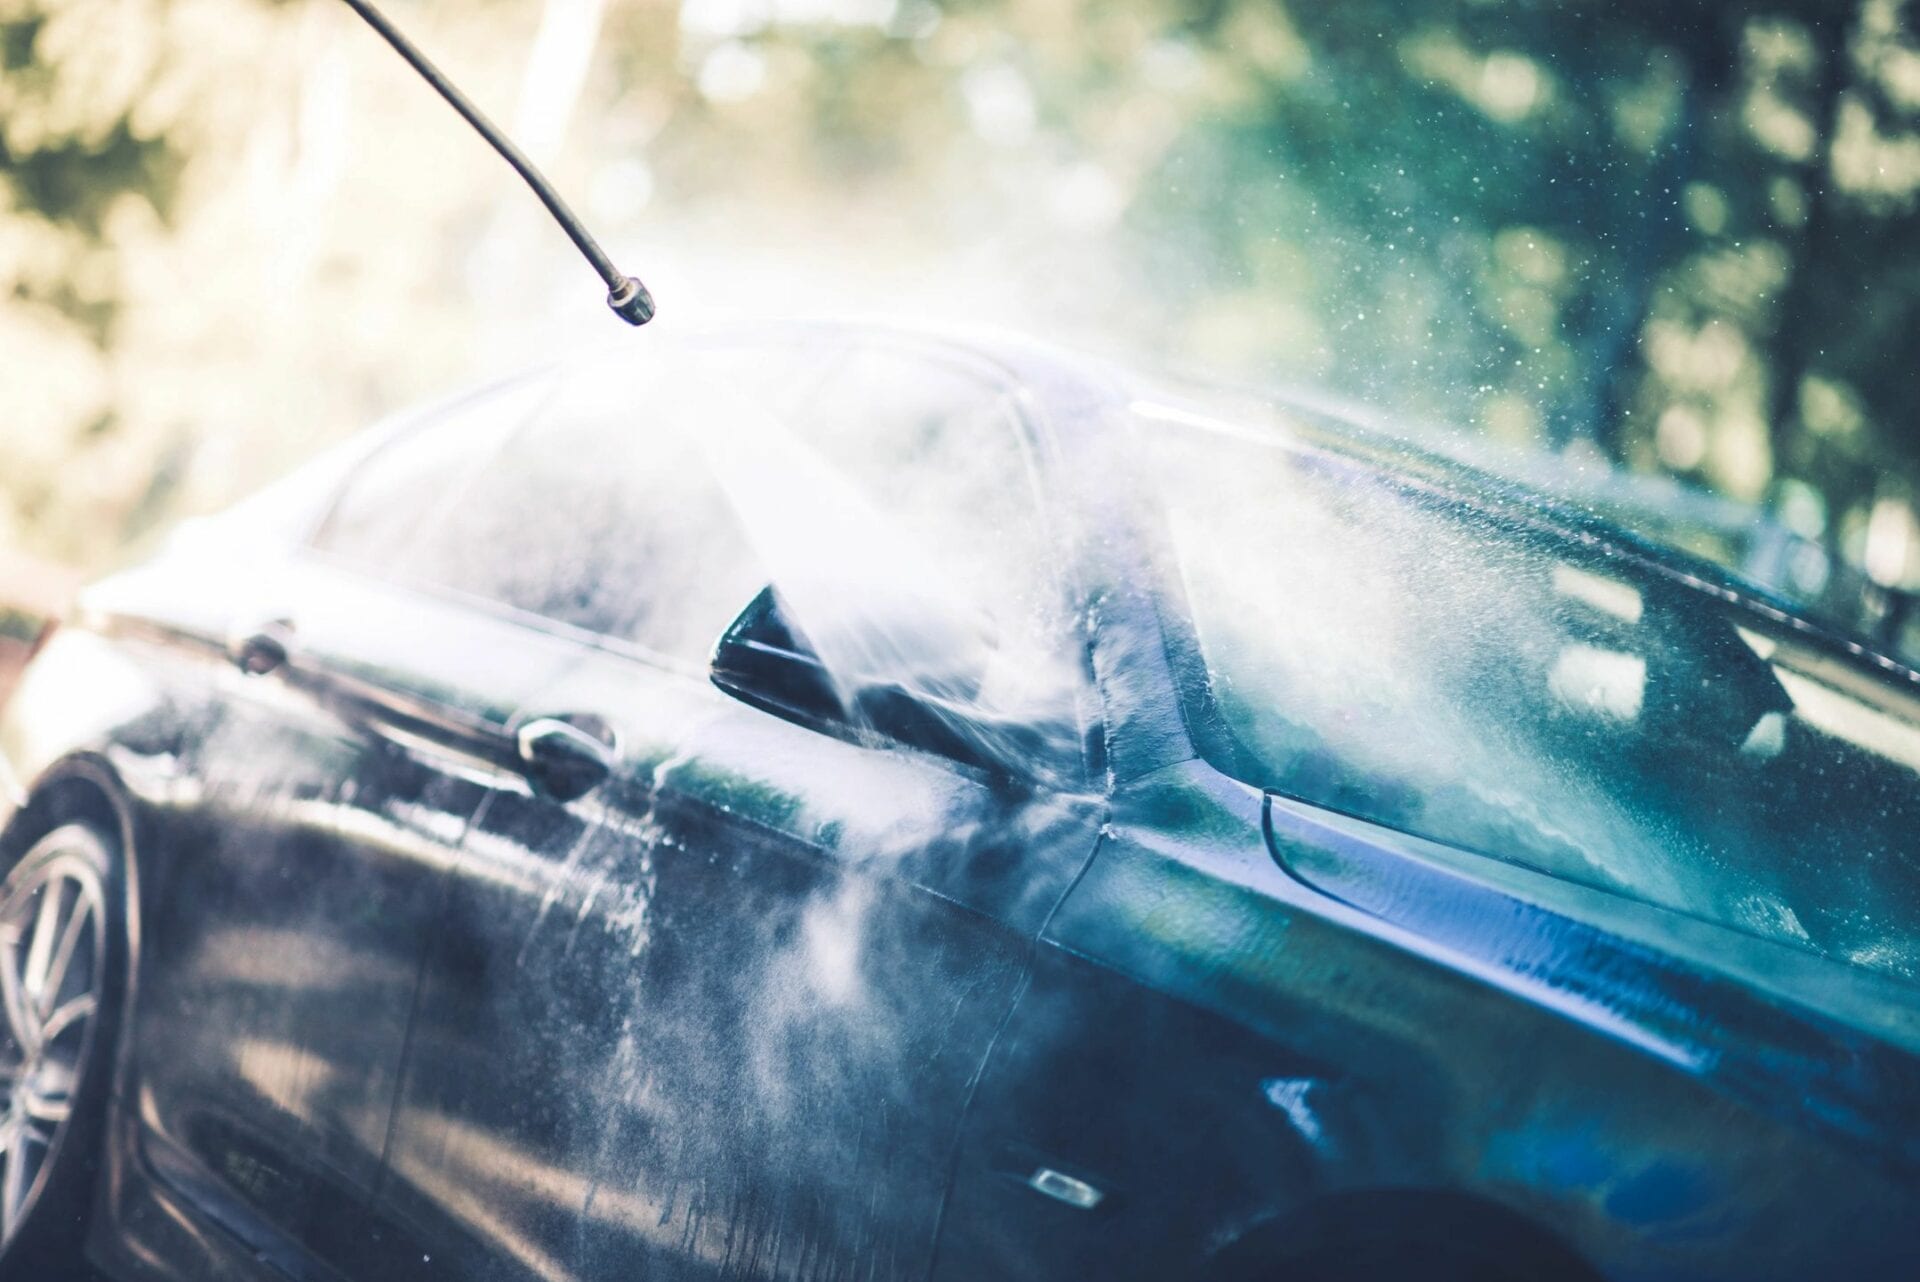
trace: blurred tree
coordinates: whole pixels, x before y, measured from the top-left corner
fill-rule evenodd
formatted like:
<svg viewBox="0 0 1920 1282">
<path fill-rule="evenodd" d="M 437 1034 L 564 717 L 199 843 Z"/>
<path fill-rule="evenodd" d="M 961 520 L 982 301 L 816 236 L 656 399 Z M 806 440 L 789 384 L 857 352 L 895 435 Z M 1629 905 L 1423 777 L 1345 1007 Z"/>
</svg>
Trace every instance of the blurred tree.
<svg viewBox="0 0 1920 1282">
<path fill-rule="evenodd" d="M 0 187 L 9 219 L 22 225 L 11 233 L 57 243 L 64 252 L 31 260 L 15 257 L 7 284 L 16 299 L 53 309 L 103 339 L 110 327 L 117 262 L 97 256 L 110 247 L 109 217 L 122 200 L 138 200 L 164 211 L 181 159 L 143 103 L 155 80 L 152 33 L 137 29 L 158 19 L 151 6 L 113 4 L 117 39 L 108 41 L 103 6 L 78 3 L 51 5 L 41 0 L 11 0 L 0 12 Z"/>
<path fill-rule="evenodd" d="M 1889 0 L 1850 5 L 1799 2 L 1552 5 L 1439 1 L 1413 7 L 1373 0 L 1275 10 L 1258 0 L 1222 0 L 1169 16 L 1158 40 L 1190 44 L 1215 78 L 1237 74 L 1252 90 L 1185 123 L 1133 204 L 1131 220 L 1178 339 L 1209 338 L 1208 312 L 1239 296 L 1288 299 L 1292 328 L 1261 351 L 1262 374 L 1329 382 L 1367 401 L 1560 449 L 1583 443 L 1619 463 L 1680 473 L 1743 499 L 1819 493 L 1840 525 L 1858 526 L 1892 475 L 1920 471 L 1911 382 L 1920 366 L 1920 132 L 1920 68 L 1910 4 Z M 1820 533 L 1803 503 L 1793 519 Z"/>
<path fill-rule="evenodd" d="M 52 491 L 61 471 L 118 428 L 115 405 L 96 354 L 111 342 L 123 274 L 129 267 L 117 244 L 130 225 L 165 213 L 182 160 L 167 138 L 165 105 L 155 101 L 158 5 L 131 0 L 82 0 L 56 5 L 40 0 L 8 0 L 0 6 L 0 297 L 9 300 L 0 318 L 0 348 L 10 369 L 6 448 L 9 477 L 0 527 L 33 527 L 55 502 Z"/>
<path fill-rule="evenodd" d="M 333 403 L 403 364 L 428 377 L 447 366 L 425 342 L 401 354 L 365 316 L 405 309 L 425 327 L 436 309 L 401 296 L 440 265 L 418 251 L 459 193 L 423 190 L 378 213 L 341 190 L 352 104 L 339 39 L 353 19 L 343 6 L 248 0 L 0 0 L 0 359 L 8 401 L 0 422 L 0 541 L 75 564 L 94 567 L 128 540 L 269 475 L 367 412 L 328 421 Z M 379 233 L 412 231 L 402 268 L 380 261 Z M 304 305 L 329 299 L 328 285 L 339 287 L 328 323 L 316 324 Z M 362 242 L 344 261 L 332 254 L 331 233 Z M 456 342 L 470 333 L 444 317 L 436 329 Z M 396 64 L 368 43 L 382 72 Z M 402 70 L 389 83 L 418 91 Z"/>
</svg>

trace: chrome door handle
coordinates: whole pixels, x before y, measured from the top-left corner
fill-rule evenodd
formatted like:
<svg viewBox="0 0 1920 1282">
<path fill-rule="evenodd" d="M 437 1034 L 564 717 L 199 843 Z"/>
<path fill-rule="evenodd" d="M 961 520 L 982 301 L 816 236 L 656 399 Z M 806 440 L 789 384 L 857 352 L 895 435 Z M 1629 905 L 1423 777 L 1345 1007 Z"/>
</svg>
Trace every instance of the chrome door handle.
<svg viewBox="0 0 1920 1282">
<path fill-rule="evenodd" d="M 231 662 L 244 673 L 253 676 L 266 675 L 284 667 L 292 656 L 295 634 L 293 621 L 286 619 L 276 619 L 258 625 L 239 634 L 229 641 L 227 652 Z"/>
<path fill-rule="evenodd" d="M 522 772 L 538 793 L 564 802 L 574 800 L 598 788 L 611 774 L 617 753 L 612 743 L 569 721 L 554 717 L 539 717 L 523 723 L 515 734 L 515 750 Z"/>
</svg>

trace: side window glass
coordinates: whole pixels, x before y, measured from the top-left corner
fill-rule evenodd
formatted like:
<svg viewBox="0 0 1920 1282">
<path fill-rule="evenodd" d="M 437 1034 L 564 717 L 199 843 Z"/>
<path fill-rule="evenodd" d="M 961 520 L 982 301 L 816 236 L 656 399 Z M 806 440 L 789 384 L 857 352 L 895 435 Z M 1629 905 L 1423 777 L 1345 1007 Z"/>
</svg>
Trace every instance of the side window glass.
<svg viewBox="0 0 1920 1282">
<path fill-rule="evenodd" d="M 1063 587 L 1027 437 L 1012 389 L 980 370 L 935 354 L 870 345 L 847 350 L 813 389 L 799 399 L 789 419 L 793 436 L 847 493 L 819 514 L 817 525 L 839 530 L 849 545 L 843 557 L 857 560 L 883 591 L 891 584 L 982 624 L 992 634 L 1000 658 L 989 674 L 1001 682 L 1058 677 L 1069 627 Z"/>
<path fill-rule="evenodd" d="M 871 614 L 910 602 L 916 626 L 948 616 L 994 639 L 994 681 L 1040 683 L 1062 655 L 1066 616 L 1026 440 L 1010 390 L 966 366 L 926 353 L 820 344 L 796 348 L 682 347 L 587 367 L 448 416 L 391 444 L 366 465 L 323 528 L 317 544 L 396 581 L 473 595 L 698 665 L 735 614 L 769 581 L 812 620 L 812 640 L 831 663 L 832 620 L 862 613 L 861 636 L 887 635 Z M 905 655 L 854 655 L 868 675 Z"/>
<path fill-rule="evenodd" d="M 731 618 L 765 581 L 726 493 L 716 484 L 700 443 L 700 433 L 715 426 L 701 414 L 703 376 L 609 379 L 576 372 L 527 426 L 463 487 L 455 504 L 412 549 L 398 572 L 408 580 L 469 593 L 572 626 L 627 641 L 673 659 L 699 664 Z"/>
<path fill-rule="evenodd" d="M 312 539 L 313 547 L 391 577 L 420 534 L 446 518 L 471 482 L 514 431 L 528 421 L 551 393 L 551 375 L 542 373 L 477 393 L 435 412 L 421 422 L 403 430 L 359 464 Z"/>
</svg>

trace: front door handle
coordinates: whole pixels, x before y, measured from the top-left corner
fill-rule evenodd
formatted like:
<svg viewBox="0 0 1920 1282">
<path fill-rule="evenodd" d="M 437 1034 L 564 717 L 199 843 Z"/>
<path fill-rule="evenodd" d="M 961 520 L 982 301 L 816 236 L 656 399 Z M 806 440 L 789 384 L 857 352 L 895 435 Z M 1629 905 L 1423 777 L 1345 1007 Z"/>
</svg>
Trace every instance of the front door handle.
<svg viewBox="0 0 1920 1282">
<path fill-rule="evenodd" d="M 584 796 L 602 784 L 611 774 L 616 754 L 610 735 L 601 738 L 571 721 L 555 717 L 539 717 L 523 723 L 515 734 L 516 753 L 522 772 L 538 793 L 565 802 Z"/>
<path fill-rule="evenodd" d="M 294 623 L 288 619 L 276 619 L 258 625 L 235 636 L 228 644 L 228 656 L 231 662 L 244 673 L 254 676 L 267 675 L 285 666 L 292 655 L 295 633 Z"/>
</svg>

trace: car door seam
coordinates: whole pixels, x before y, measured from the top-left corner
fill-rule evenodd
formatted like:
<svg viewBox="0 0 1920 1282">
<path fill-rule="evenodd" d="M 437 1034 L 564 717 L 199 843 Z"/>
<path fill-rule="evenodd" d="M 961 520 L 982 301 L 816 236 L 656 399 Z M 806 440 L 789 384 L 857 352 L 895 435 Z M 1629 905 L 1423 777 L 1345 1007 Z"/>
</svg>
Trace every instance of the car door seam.
<svg viewBox="0 0 1920 1282">
<path fill-rule="evenodd" d="M 1001 1015 L 966 1086 L 965 1097 L 956 1123 L 938 1208 L 935 1217 L 925 1278 L 931 1279 L 937 1274 L 943 1234 L 952 1194 L 958 1179 L 959 1165 L 976 1096 L 1000 1041 L 1030 987 L 1041 944 L 1054 917 L 1090 869 L 1107 837 L 1111 812 L 1111 799 L 1101 809 L 1093 840 L 1081 867 L 1056 899 L 1034 933 L 1026 942 L 1022 971 L 1011 998 Z"/>
</svg>

